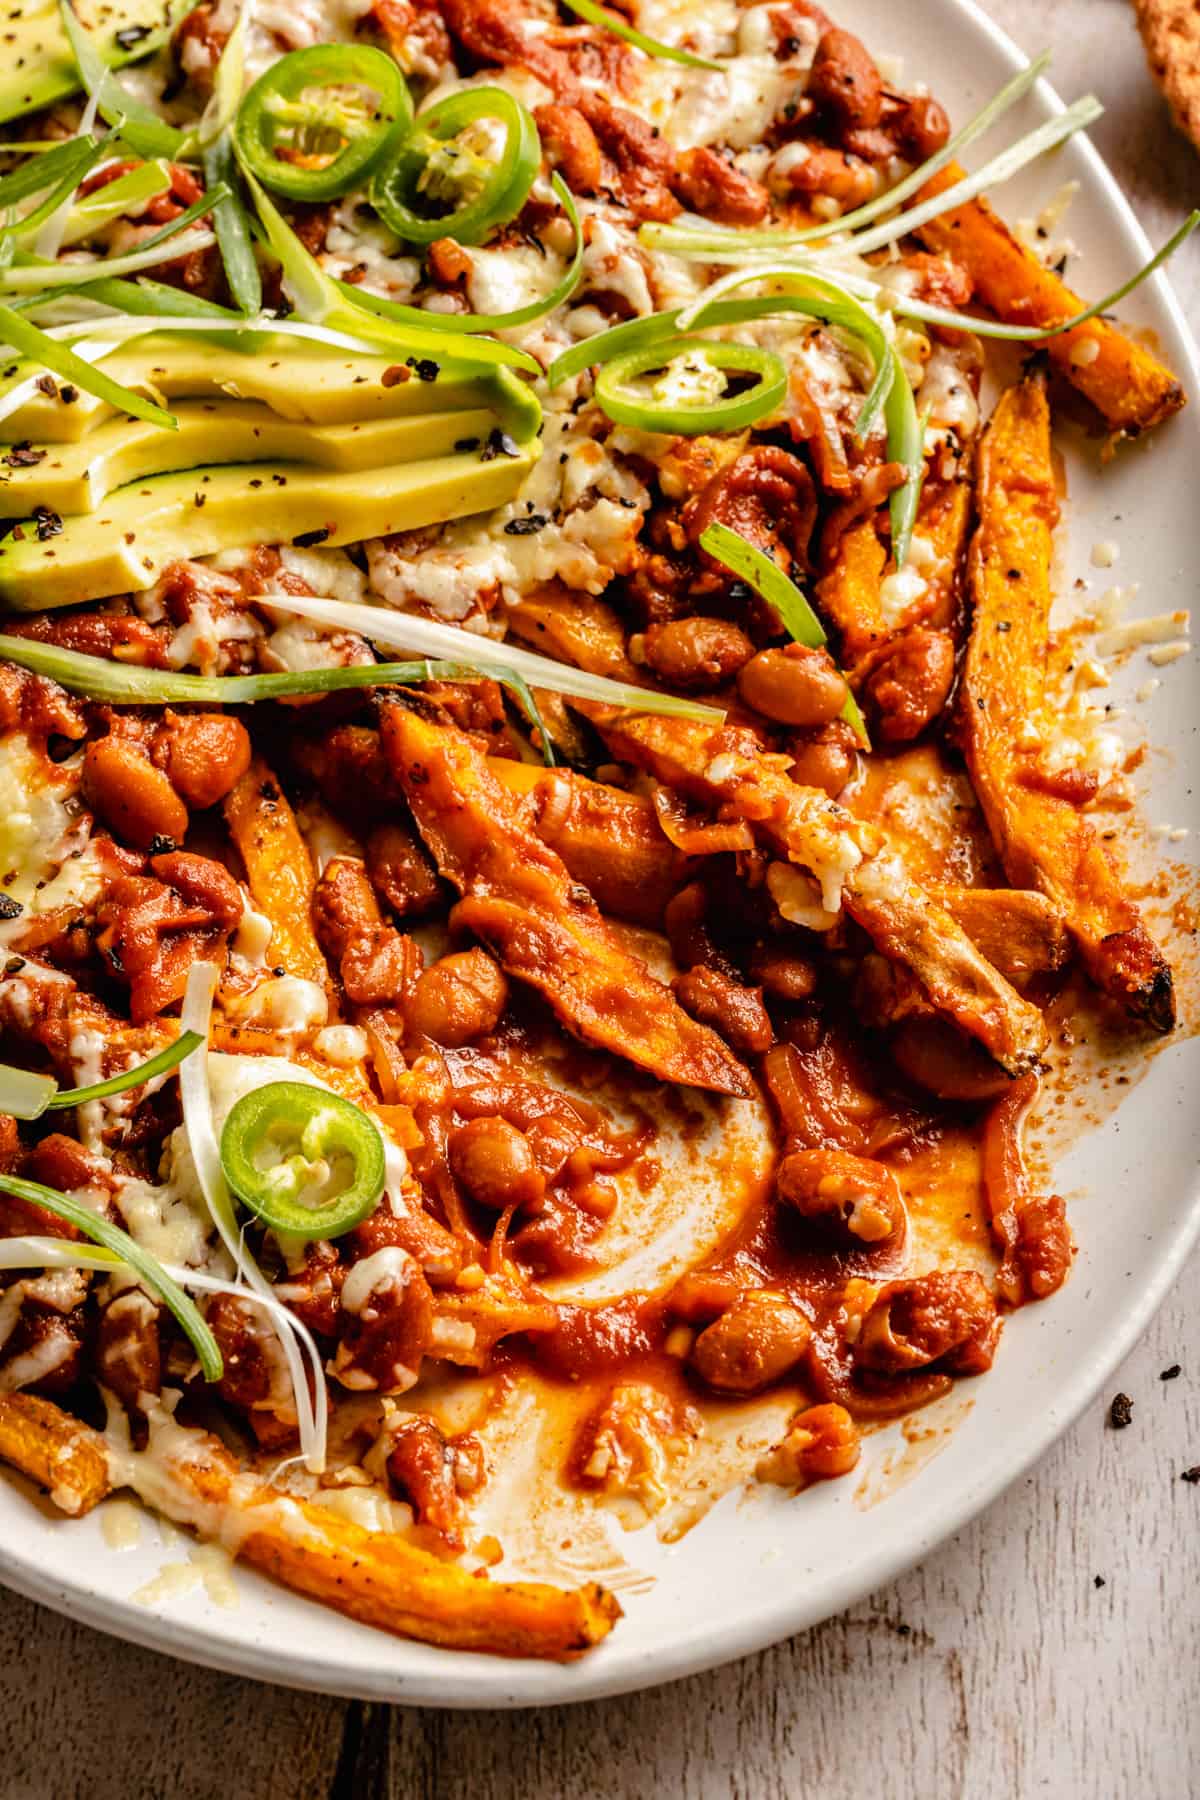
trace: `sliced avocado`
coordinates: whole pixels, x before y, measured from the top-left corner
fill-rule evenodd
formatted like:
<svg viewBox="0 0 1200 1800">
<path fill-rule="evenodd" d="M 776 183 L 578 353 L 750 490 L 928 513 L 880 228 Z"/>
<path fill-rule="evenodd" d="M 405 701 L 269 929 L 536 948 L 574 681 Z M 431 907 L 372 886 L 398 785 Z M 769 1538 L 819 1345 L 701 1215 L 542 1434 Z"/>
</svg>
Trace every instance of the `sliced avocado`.
<svg viewBox="0 0 1200 1800">
<path fill-rule="evenodd" d="M 64 516 L 94 512 L 111 492 L 129 483 L 174 471 L 262 461 L 303 463 L 330 470 L 378 469 L 481 446 L 498 423 L 495 414 L 485 409 L 384 418 L 349 424 L 323 425 L 283 418 L 252 401 L 187 401 L 176 408 L 179 430 L 172 432 L 134 418 L 111 417 L 78 442 L 24 449 L 11 455 L 8 469 L 0 469 L 0 516 L 26 516 L 40 507 Z"/>
<path fill-rule="evenodd" d="M 4 57 L 0 75 L 0 124 L 56 102 L 81 88 L 75 60 L 62 24 L 57 0 L 8 0 L 4 7 Z M 153 53 L 167 41 L 176 23 L 190 8 L 194 0 L 77 0 L 76 10 L 108 65 L 115 69 Z"/>
<path fill-rule="evenodd" d="M 496 383 L 476 366 L 418 361 L 411 366 L 385 355 L 358 354 L 302 339 L 256 335 L 245 353 L 196 334 L 156 332 L 129 341 L 102 360 L 105 372 L 124 385 L 159 399 L 228 398 L 258 401 L 282 417 L 324 425 L 359 422 L 384 417 L 473 409 L 496 394 L 496 409 L 503 419 L 505 396 L 513 408 L 538 408 L 534 395 L 519 382 Z M 46 376 L 45 387 L 0 423 L 0 442 L 75 442 L 116 411 L 109 403 Z M 32 364 L 14 361 L 0 368 L 0 393 L 35 370 Z"/>
<path fill-rule="evenodd" d="M 496 430 L 479 450 L 373 470 L 328 471 L 291 464 L 255 464 L 187 470 L 132 483 L 114 492 L 97 511 L 67 519 L 44 512 L 16 526 L 0 543 L 0 605 L 23 612 L 65 606 L 152 586 L 167 563 L 255 544 L 337 545 L 425 526 L 495 508 L 513 499 L 538 455 L 537 442 L 519 446 Z"/>
</svg>

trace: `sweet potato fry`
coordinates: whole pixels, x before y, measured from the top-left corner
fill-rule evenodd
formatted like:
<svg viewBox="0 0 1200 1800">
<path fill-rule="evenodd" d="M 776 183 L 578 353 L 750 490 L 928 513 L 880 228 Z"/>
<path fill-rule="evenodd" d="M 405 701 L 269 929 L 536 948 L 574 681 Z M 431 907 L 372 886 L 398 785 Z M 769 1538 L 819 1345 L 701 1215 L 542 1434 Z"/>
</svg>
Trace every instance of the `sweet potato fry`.
<svg viewBox="0 0 1200 1800">
<path fill-rule="evenodd" d="M 980 889 L 965 887 L 933 889 L 935 898 L 955 918 L 979 951 L 1010 980 L 1019 980 L 1036 973 L 1052 972 L 1062 967 L 1070 954 L 1070 942 L 1061 910 L 1042 893 L 1025 889 Z"/>
<path fill-rule="evenodd" d="M 241 1473 L 217 1439 L 189 1433 L 179 1449 L 155 1445 L 152 1425 L 151 1457 L 123 1453 L 117 1460 L 118 1477 L 166 1517 L 225 1543 L 236 1556 L 294 1590 L 369 1625 L 433 1644 L 509 1656 L 568 1661 L 604 1638 L 622 1612 L 616 1598 L 594 1582 L 572 1590 L 531 1582 L 499 1583 L 435 1556 L 397 1534 L 371 1532 L 314 1503 L 287 1497 Z"/>
<path fill-rule="evenodd" d="M 464 896 L 451 917 L 489 944 L 508 972 L 529 983 L 545 996 L 560 1019 L 580 1037 L 668 1080 L 729 1094 L 748 1095 L 751 1078 L 715 1032 L 691 1019 L 668 989 L 619 944 L 585 888 L 573 880 L 561 859 L 528 830 L 517 805 L 464 734 L 422 720 L 399 705 L 389 705 L 383 713 L 383 741 L 388 758 L 409 799 L 415 821 L 440 871 Z"/>
<path fill-rule="evenodd" d="M 572 878 L 586 886 L 604 913 L 644 926 L 661 927 L 665 905 L 687 879 L 691 860 L 676 849 L 661 830 L 651 801 L 564 770 L 542 768 L 505 758 L 491 758 L 488 768 L 510 793 L 522 799 L 522 814 L 538 837 L 561 856 Z"/>
<path fill-rule="evenodd" d="M 929 249 L 948 255 L 965 268 L 974 280 L 977 298 L 999 318 L 1015 324 L 1053 327 L 1076 315 L 1087 305 L 1020 243 L 985 200 L 978 199 L 930 220 L 916 233 Z M 1114 432 L 1134 435 L 1161 422 L 1186 404 L 1181 382 L 1151 352 L 1114 325 L 1099 317 L 1047 341 L 1048 356 L 1074 386 L 1089 399 Z M 925 183 L 920 200 L 944 191 L 963 177 L 965 171 L 953 162 Z"/>
<path fill-rule="evenodd" d="M 957 623 L 961 566 L 969 528 L 971 504 L 970 487 L 965 481 L 929 482 L 922 490 L 914 536 L 928 547 L 922 569 L 925 589 L 896 616 L 886 612 L 880 591 L 889 562 L 888 547 L 872 515 L 851 525 L 839 537 L 830 562 L 816 587 L 819 612 L 837 633 L 843 664 L 850 670 L 895 633 L 916 622 L 948 630 Z"/>
<path fill-rule="evenodd" d="M 971 551 L 972 622 L 963 678 L 962 734 L 969 772 L 1008 876 L 1016 886 L 1039 889 L 1061 911 L 1090 976 L 1099 986 L 1159 1032 L 1170 1031 L 1175 1019 L 1172 973 L 1123 888 L 1117 869 L 1094 828 L 1070 802 L 1027 781 L 1041 747 L 1025 748 L 1031 726 L 1043 722 L 1052 540 L 1058 509 L 1051 460 L 1050 420 L 1043 377 L 1035 375 L 1003 394 L 980 445 L 978 491 L 980 520 Z"/>
<path fill-rule="evenodd" d="M 63 1513 L 76 1518 L 88 1512 L 111 1492 L 105 1444 L 101 1436 L 47 1400 L 21 1392 L 0 1394 L 0 1458 L 45 1489 L 52 1503 Z"/>
<path fill-rule="evenodd" d="M 615 754 L 653 772 L 658 779 L 720 809 L 723 817 L 744 817 L 777 854 L 840 889 L 841 902 L 888 959 L 911 971 L 933 1005 L 979 1041 L 1009 1071 L 1016 1074 L 1036 1065 L 1047 1035 L 1044 1020 L 981 954 L 952 916 L 912 879 L 903 862 L 878 829 L 855 818 L 817 790 L 801 787 L 787 775 L 782 759 L 762 755 L 751 733 L 728 727 L 714 734 L 706 725 L 588 709 Z"/>
<path fill-rule="evenodd" d="M 254 903 L 272 922 L 271 958 L 291 974 L 324 984 L 328 979 L 328 969 L 312 928 L 311 915 L 315 878 L 311 857 L 287 800 L 267 765 L 257 758 L 224 800 L 224 812 L 232 837 L 242 857 Z"/>
</svg>

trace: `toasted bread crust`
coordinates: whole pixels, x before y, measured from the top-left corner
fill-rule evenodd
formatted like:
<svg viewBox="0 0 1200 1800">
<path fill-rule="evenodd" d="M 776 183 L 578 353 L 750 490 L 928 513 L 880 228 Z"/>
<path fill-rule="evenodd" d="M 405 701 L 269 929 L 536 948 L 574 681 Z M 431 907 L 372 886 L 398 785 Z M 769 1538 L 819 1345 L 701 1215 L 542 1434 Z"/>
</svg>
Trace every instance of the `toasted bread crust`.
<svg viewBox="0 0 1200 1800">
<path fill-rule="evenodd" d="M 1200 148 L 1200 10 L 1192 0 L 1134 0 L 1134 10 L 1152 74 L 1167 99 L 1177 126 Z"/>
</svg>

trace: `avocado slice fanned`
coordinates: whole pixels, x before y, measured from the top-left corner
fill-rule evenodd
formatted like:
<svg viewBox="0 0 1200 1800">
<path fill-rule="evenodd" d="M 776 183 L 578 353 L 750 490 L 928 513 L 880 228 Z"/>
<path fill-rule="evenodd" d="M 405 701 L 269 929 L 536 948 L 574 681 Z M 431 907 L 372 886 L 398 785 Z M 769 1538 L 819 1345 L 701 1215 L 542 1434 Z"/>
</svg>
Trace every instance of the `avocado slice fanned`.
<svg viewBox="0 0 1200 1800">
<path fill-rule="evenodd" d="M 243 350 L 206 336 L 165 330 L 136 337 L 103 358 L 102 369 L 126 387 L 162 400 L 226 398 L 259 402 L 281 417 L 322 425 L 354 423 L 379 418 L 492 406 L 513 436 L 523 438 L 535 430 L 541 412 L 531 390 L 505 370 L 481 371 L 477 365 L 416 359 L 410 365 L 386 355 L 354 352 L 304 340 L 256 334 Z M 77 442 L 116 412 L 110 403 L 47 378 L 44 387 L 0 422 L 0 442 Z M 0 398 L 37 367 L 17 359 L 0 367 Z"/>
<path fill-rule="evenodd" d="M 81 87 L 76 65 L 61 19 L 58 0 L 8 0 L 4 7 L 4 56 L 0 68 L 0 124 L 66 98 Z M 78 0 L 76 8 L 82 24 L 93 34 L 96 48 L 111 68 L 118 68 L 159 50 L 190 6 L 193 0 Z"/>
<path fill-rule="evenodd" d="M 257 402 L 256 401 L 188 401 L 175 408 L 180 428 L 175 433 L 133 418 L 110 417 L 79 441 L 31 447 L 0 461 L 0 514 L 10 517 L 31 514 L 39 506 L 61 515 L 93 513 L 116 488 L 162 474 L 226 464 L 257 462 L 298 462 L 329 470 L 363 470 L 403 464 L 482 446 L 496 425 L 496 415 L 486 408 L 405 415 L 339 424 L 320 424 L 282 417 Z"/>
<path fill-rule="evenodd" d="M 539 454 L 536 441 L 519 446 L 497 427 L 479 449 L 381 468 L 332 472 L 293 463 L 258 463 L 184 470 L 129 484 L 113 492 L 95 512 L 64 518 L 45 509 L 16 526 L 0 543 L 0 605 L 21 612 L 71 605 L 152 586 L 168 563 L 256 544 L 336 545 L 418 528 L 493 509 L 513 499 Z"/>
</svg>

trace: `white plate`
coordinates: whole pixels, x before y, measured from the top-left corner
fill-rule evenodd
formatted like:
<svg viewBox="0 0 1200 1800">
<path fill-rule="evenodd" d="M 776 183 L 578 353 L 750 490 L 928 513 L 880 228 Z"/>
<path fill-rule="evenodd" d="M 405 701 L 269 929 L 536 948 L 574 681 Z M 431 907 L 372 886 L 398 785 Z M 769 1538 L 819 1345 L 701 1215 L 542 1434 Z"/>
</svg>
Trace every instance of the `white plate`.
<svg viewBox="0 0 1200 1800">
<path fill-rule="evenodd" d="M 858 1476 L 789 1499 L 770 1489 L 729 1496 L 680 1544 L 663 1550 L 643 1533 L 622 1545 L 630 1560 L 658 1577 L 648 1592 L 623 1596 L 627 1615 L 605 1644 L 572 1667 L 558 1667 L 443 1652 L 371 1632 L 239 1570 L 237 1610 L 221 1610 L 199 1589 L 154 1609 L 131 1597 L 168 1560 L 186 1556 L 184 1541 L 167 1550 L 149 1523 L 136 1549 L 110 1550 L 95 1517 L 69 1524 L 38 1511 L 24 1485 L 0 1480 L 0 1578 L 28 1596 L 125 1639 L 250 1677 L 376 1699 L 464 1708 L 565 1702 L 643 1688 L 755 1651 L 843 1609 L 909 1567 L 1001 1493 L 1068 1427 L 1138 1337 L 1181 1267 L 1200 1225 L 1196 1172 L 1200 1157 L 1200 1046 L 1194 1038 L 1166 1048 L 1106 1125 L 1084 1136 L 1060 1166 L 1056 1185 L 1068 1196 L 1081 1255 L 1063 1294 L 1010 1320 L 993 1373 L 956 1391 L 974 1405 L 936 1457 L 867 1511 L 854 1503 Z M 1087 558 L 1095 540 L 1116 539 L 1123 553 L 1111 580 L 1141 581 L 1144 612 L 1188 605 L 1200 548 L 1194 474 L 1200 463 L 1200 378 L 1192 342 L 1162 277 L 1127 301 L 1124 316 L 1152 329 L 1193 399 L 1185 413 L 1098 472 L 1073 457 L 1065 573 L 1098 579 Z M 924 79 L 961 122 L 1025 60 L 1011 42 L 965 0 L 933 0 L 897 9 L 893 0 L 842 0 L 837 15 L 877 52 L 902 54 L 910 78 Z M 1108 291 L 1144 261 L 1149 248 L 1110 175 L 1090 147 L 1077 141 L 1002 195 L 1008 217 L 1035 212 L 1068 177 L 1082 184 L 1068 226 L 1085 257 L 1079 278 L 1091 295 Z M 1164 669 L 1162 688 L 1136 714 L 1167 755 L 1151 759 L 1150 820 L 1197 826 L 1194 792 L 1200 785 L 1191 664 Z M 1004 126 L 1014 135 L 1061 106 L 1044 86 Z M 869 1475 L 889 1452 L 887 1436 L 872 1438 L 865 1453 Z M 1148 672 L 1142 658 L 1114 697 L 1125 702 Z"/>
</svg>

